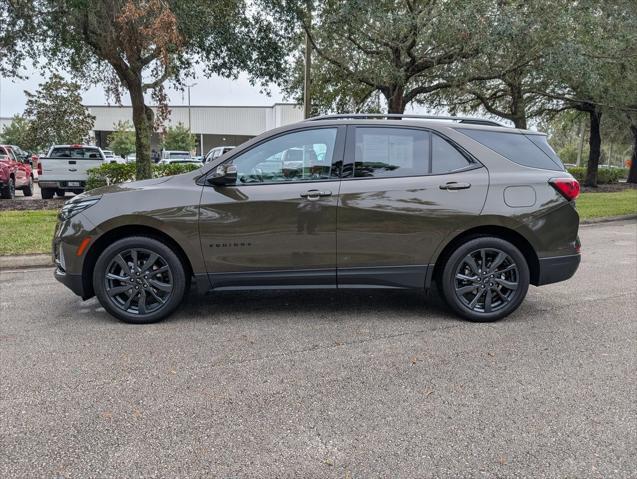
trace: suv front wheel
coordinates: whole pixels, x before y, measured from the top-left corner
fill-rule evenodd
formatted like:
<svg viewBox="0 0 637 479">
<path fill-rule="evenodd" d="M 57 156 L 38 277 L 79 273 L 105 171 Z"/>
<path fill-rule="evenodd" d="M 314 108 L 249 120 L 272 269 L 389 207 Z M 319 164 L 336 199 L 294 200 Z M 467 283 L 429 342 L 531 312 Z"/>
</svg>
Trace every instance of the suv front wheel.
<svg viewBox="0 0 637 479">
<path fill-rule="evenodd" d="M 124 322 L 136 324 L 146 324 L 160 321 L 172 313 L 184 298 L 187 280 L 182 262 L 172 249 L 163 243 L 151 237 L 136 236 L 122 239 L 117 241 L 105 249 L 98 258 L 93 274 L 93 286 L 97 297 L 102 306 L 111 314 Z"/>
<path fill-rule="evenodd" d="M 484 236 L 471 239 L 452 252 L 445 264 L 439 283 L 442 295 L 450 308 L 467 320 L 478 322 L 486 322 L 495 321 L 505 317 L 517 309 L 525 297 L 529 286 L 529 269 L 526 260 L 520 251 L 512 244 L 500 238 Z"/>
</svg>

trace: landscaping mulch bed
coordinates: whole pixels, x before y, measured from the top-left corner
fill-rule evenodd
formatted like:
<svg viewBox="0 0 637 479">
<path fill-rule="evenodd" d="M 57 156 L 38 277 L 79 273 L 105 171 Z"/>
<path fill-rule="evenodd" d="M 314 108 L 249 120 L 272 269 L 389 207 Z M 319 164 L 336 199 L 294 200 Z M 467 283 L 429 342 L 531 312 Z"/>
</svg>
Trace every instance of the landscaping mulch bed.
<svg viewBox="0 0 637 479">
<path fill-rule="evenodd" d="M 58 198 L 46 200 L 40 199 L 9 200 L 0 200 L 0 211 L 23 211 L 46 210 L 57 210 L 61 208 L 65 200 L 70 199 L 68 198 Z"/>
<path fill-rule="evenodd" d="M 615 183 L 613 184 L 609 184 L 599 185 L 596 187 L 590 187 L 582 186 L 581 191 L 585 193 L 596 193 L 594 192 L 602 193 L 619 192 L 623 191 L 627 189 L 637 189 L 637 184 L 621 183 Z"/>
</svg>

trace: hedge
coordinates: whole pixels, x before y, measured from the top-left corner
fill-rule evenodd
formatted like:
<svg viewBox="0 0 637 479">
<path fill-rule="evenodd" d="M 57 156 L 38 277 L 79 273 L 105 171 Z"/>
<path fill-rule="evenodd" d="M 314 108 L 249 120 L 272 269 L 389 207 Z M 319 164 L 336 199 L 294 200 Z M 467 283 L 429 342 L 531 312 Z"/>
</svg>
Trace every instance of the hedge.
<svg viewBox="0 0 637 479">
<path fill-rule="evenodd" d="M 620 179 L 627 178 L 628 174 L 628 169 L 624 168 L 614 168 L 600 167 L 598 170 L 598 184 L 603 184 L 618 183 Z M 586 167 L 575 167 L 573 168 L 568 168 L 568 172 L 571 174 L 581 183 L 583 182 L 586 176 Z"/>
<path fill-rule="evenodd" d="M 86 186 L 86 190 L 90 190 L 99 187 L 131 181 L 135 181 L 135 177 L 136 167 L 135 163 L 118 164 L 114 163 L 106 163 L 97 168 L 90 169 L 88 172 L 88 178 Z M 193 171 L 201 166 L 194 164 L 178 164 L 152 164 L 152 177 L 156 178 L 176 175 Z"/>
</svg>

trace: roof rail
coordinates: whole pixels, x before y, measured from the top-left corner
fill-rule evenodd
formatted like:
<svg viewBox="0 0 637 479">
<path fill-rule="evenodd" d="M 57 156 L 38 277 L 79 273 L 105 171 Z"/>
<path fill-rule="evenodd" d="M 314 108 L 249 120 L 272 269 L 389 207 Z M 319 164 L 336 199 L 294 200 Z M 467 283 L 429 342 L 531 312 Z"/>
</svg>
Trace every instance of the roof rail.
<svg viewBox="0 0 637 479">
<path fill-rule="evenodd" d="M 335 114 L 312 117 L 305 120 L 306 121 L 317 121 L 341 119 L 410 119 L 433 120 L 455 121 L 461 123 L 505 127 L 500 123 L 495 121 L 472 117 L 453 116 L 431 115 L 397 114 L 367 114 L 361 113 L 359 114 Z"/>
</svg>

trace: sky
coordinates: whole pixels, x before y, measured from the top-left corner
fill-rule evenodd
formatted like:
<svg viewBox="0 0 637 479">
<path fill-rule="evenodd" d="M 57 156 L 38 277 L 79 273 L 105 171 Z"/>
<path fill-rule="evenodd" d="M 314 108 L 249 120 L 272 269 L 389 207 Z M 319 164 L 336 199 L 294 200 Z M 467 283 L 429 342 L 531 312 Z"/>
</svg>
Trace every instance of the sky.
<svg viewBox="0 0 637 479">
<path fill-rule="evenodd" d="M 189 79 L 188 84 L 197 83 L 191 89 L 191 105 L 203 105 L 268 106 L 274 103 L 284 101 L 283 95 L 276 86 L 271 86 L 269 96 L 261 91 L 260 86 L 251 86 L 247 75 L 242 75 L 235 80 L 218 77 L 205 78 L 201 73 L 196 79 Z M 40 71 L 32 67 L 26 67 L 25 74 L 28 78 L 22 80 L 16 79 L 0 78 L 0 119 L 23 113 L 26 99 L 23 90 L 35 92 L 39 84 L 44 82 L 52 72 Z M 87 90 L 83 94 L 84 104 L 89 105 L 106 105 L 107 101 L 103 88 L 98 85 Z M 187 105 L 187 95 L 185 91 L 169 90 L 170 105 Z M 122 104 L 129 104 L 128 97 L 124 95 Z"/>
</svg>

